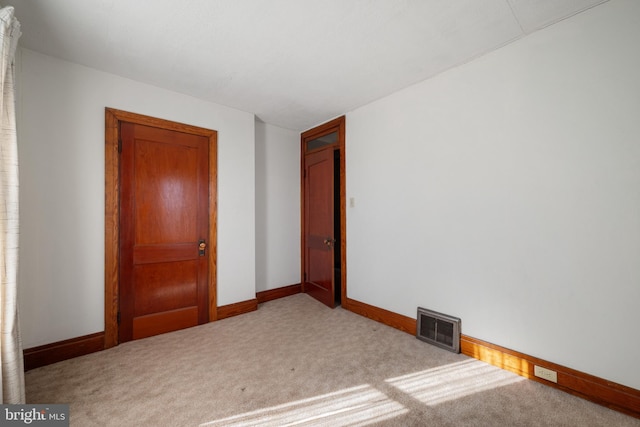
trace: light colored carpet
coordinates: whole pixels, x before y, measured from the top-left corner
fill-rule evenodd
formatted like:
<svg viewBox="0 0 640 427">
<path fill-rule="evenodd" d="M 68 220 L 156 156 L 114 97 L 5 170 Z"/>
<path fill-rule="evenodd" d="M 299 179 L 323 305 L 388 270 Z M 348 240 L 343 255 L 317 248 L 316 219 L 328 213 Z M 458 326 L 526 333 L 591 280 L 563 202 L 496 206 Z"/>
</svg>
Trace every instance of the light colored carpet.
<svg viewBox="0 0 640 427">
<path fill-rule="evenodd" d="M 640 426 L 640 420 L 619 413 L 469 358 L 436 348 L 409 335 L 339 308 L 330 310 L 303 293 L 260 305 L 258 311 L 177 332 L 126 343 L 111 349 L 26 372 L 27 399 L 29 403 L 70 403 L 71 426 L 282 426 L 287 425 L 366 426 Z"/>
</svg>

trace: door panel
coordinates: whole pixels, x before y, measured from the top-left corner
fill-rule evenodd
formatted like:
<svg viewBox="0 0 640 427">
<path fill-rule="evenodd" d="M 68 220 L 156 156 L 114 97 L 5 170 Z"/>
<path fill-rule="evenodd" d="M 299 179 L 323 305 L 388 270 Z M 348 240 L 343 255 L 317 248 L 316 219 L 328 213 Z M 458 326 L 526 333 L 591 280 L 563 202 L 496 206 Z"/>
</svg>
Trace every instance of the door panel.
<svg viewBox="0 0 640 427">
<path fill-rule="evenodd" d="M 193 208 L 198 199 L 198 159 L 199 151 L 197 147 L 172 143 L 164 140 L 164 135 L 155 135 L 175 132 L 150 128 L 145 136 L 156 140 L 136 139 L 134 151 L 135 175 L 134 173 L 136 205 L 133 211 L 135 224 L 135 239 L 136 247 L 140 245 L 164 243 L 180 243 L 186 241 L 194 241 L 199 238 L 198 217 Z"/>
<path fill-rule="evenodd" d="M 133 340 L 182 329 L 194 326 L 198 323 L 198 311 L 197 307 L 189 307 L 181 309 L 177 309 L 173 311 L 162 312 L 134 318 L 132 327 L 133 333 L 132 338 Z M 158 332 L 160 330 L 163 332 Z"/>
<path fill-rule="evenodd" d="M 208 322 L 208 257 L 199 252 L 200 240 L 208 239 L 209 231 L 209 143 L 206 137 L 147 126 L 122 122 L 121 126 L 122 148 L 121 160 L 120 225 L 120 315 L 119 338 L 121 342 L 158 334 Z"/>
<path fill-rule="evenodd" d="M 333 185 L 334 169 L 334 162 L 333 149 L 332 147 L 305 155 L 305 225 L 305 264 L 306 280 L 304 284 L 304 290 L 312 296 L 330 307 L 334 307 L 335 302 L 334 291 L 334 256 L 333 249 L 335 244 L 334 233 L 334 189 Z"/>
<path fill-rule="evenodd" d="M 134 293 L 135 297 L 134 308 L 134 317 L 140 316 L 187 307 L 197 306 L 197 286 L 198 268 L 197 261 L 189 261 L 135 265 L 134 270 Z"/>
</svg>

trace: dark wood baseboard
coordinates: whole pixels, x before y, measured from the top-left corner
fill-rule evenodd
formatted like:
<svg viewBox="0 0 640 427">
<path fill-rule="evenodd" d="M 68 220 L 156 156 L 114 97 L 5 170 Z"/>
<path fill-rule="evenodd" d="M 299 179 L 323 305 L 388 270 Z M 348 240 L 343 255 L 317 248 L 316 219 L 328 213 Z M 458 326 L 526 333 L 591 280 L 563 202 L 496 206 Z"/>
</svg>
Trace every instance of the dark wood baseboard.
<svg viewBox="0 0 640 427">
<path fill-rule="evenodd" d="M 561 390 L 640 419 L 640 390 L 638 390 L 550 362 L 468 336 L 461 335 L 461 352 L 466 355 L 515 373 L 529 379 Z M 534 364 L 557 372 L 557 383 L 534 376 Z"/>
<path fill-rule="evenodd" d="M 105 348 L 105 332 L 99 332 L 92 334 L 74 338 L 27 349 L 23 350 L 24 366 L 25 371 L 26 371 L 58 362 L 69 359 L 104 350 Z M 254 299 L 247 301 L 241 302 L 217 308 L 218 319 L 222 319 L 257 310 L 258 299 Z"/>
<path fill-rule="evenodd" d="M 24 364 L 25 371 L 84 355 L 103 350 L 105 349 L 105 332 L 100 332 L 92 334 L 27 349 L 23 350 Z M 258 299 L 246 301 L 219 307 L 217 310 L 218 319 L 222 319 L 257 310 Z"/>
<path fill-rule="evenodd" d="M 92 334 L 70 339 L 40 346 L 23 350 L 25 372 L 26 371 L 76 357 L 103 350 L 104 348 L 104 331 Z"/>
<path fill-rule="evenodd" d="M 387 325 L 408 333 L 414 335 L 416 334 L 416 319 L 415 319 L 373 306 L 348 298 L 342 304 L 343 308 L 363 316 Z"/>
<path fill-rule="evenodd" d="M 300 283 L 292 285 L 278 288 L 259 292 L 256 293 L 256 298 L 259 304 L 269 301 L 297 294 L 302 292 L 302 287 Z"/>
<path fill-rule="evenodd" d="M 640 390 L 638 390 L 556 364 L 471 337 L 461 334 L 461 353 L 541 383 L 558 389 L 631 416 L 640 418 Z M 413 335 L 416 335 L 416 319 L 395 313 L 348 298 L 343 304 L 343 308 Z M 534 364 L 558 372 L 558 384 L 534 376 Z"/>
<path fill-rule="evenodd" d="M 218 307 L 217 310 L 217 319 L 219 320 L 227 318 L 257 310 L 258 306 L 258 299 L 249 300 L 227 305 Z"/>
</svg>

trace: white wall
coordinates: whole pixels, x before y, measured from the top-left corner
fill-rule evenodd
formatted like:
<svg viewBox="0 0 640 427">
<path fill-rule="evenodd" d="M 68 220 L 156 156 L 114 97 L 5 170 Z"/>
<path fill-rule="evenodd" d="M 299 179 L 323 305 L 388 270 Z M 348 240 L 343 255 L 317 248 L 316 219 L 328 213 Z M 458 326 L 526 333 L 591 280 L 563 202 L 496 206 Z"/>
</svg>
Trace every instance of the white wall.
<svg viewBox="0 0 640 427">
<path fill-rule="evenodd" d="M 256 121 L 255 128 L 255 146 L 256 160 L 255 169 L 256 191 L 256 292 L 263 291 L 300 283 L 300 133 Z"/>
<path fill-rule="evenodd" d="M 639 389 L 640 385 L 638 326 L 640 322 L 640 53 L 640 1 L 616 0 L 602 5 L 532 35 L 481 58 L 347 114 L 347 197 L 355 197 L 355 207 L 348 209 L 348 296 L 414 318 L 417 305 L 462 317 L 462 333 Z"/>
<path fill-rule="evenodd" d="M 110 107 L 217 130 L 218 138 L 218 305 L 224 305 L 255 298 L 255 242 L 254 115 L 136 82 L 22 49 L 18 55 L 18 124 L 21 190 L 21 219 L 19 293 L 23 343 L 26 348 L 88 334 L 104 330 L 104 107 Z"/>
</svg>

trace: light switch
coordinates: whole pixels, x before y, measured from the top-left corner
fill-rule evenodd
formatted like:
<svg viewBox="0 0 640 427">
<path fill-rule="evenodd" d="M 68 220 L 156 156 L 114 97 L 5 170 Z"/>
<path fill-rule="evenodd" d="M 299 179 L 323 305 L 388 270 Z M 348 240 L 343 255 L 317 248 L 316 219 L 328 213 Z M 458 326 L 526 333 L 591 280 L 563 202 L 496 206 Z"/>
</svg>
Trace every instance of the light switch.
<svg viewBox="0 0 640 427">
<path fill-rule="evenodd" d="M 353 197 L 351 197 L 349 202 L 351 208 L 354 208 L 355 206 L 355 198 Z"/>
</svg>

